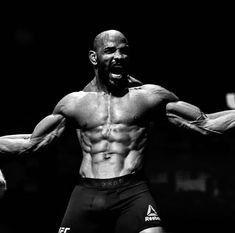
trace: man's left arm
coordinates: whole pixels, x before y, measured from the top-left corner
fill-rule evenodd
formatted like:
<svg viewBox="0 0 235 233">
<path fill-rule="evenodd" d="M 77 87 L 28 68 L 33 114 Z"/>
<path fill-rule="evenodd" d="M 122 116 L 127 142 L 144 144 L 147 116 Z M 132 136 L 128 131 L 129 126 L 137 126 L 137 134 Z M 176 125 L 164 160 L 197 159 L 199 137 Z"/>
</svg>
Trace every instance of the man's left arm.
<svg viewBox="0 0 235 233">
<path fill-rule="evenodd" d="M 208 114 L 203 113 L 199 108 L 191 104 L 181 101 L 174 102 L 169 102 L 166 106 L 166 113 L 168 120 L 176 126 L 181 127 L 198 132 L 205 135 L 212 134 L 221 134 L 231 129 L 235 128 L 235 110 L 229 110 Z"/>
</svg>

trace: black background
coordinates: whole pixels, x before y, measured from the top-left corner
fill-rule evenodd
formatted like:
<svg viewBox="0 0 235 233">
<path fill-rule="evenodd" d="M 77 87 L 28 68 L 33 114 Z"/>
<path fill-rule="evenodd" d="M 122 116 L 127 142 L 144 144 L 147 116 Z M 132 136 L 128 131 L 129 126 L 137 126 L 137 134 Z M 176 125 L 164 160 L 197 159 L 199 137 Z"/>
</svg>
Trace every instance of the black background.
<svg viewBox="0 0 235 233">
<path fill-rule="evenodd" d="M 233 80 L 234 76 L 234 27 L 232 9 L 230 5 L 192 3 L 187 5 L 173 4 L 156 4 L 140 3 L 130 4 L 119 2 L 96 4 L 90 2 L 85 5 L 81 2 L 74 5 L 54 3 L 46 4 L 41 3 L 10 5 L 2 7 L 1 79 L 0 92 L 1 103 L 0 128 L 0 135 L 23 133 L 30 133 L 38 122 L 52 111 L 55 105 L 65 94 L 82 89 L 93 77 L 93 71 L 88 59 L 88 51 L 95 35 L 101 31 L 112 28 L 122 31 L 128 38 L 131 48 L 131 74 L 145 83 L 158 84 L 172 91 L 183 100 L 199 106 L 204 112 L 213 112 L 227 109 L 225 98 L 227 92 L 234 92 Z M 234 133 L 230 132 L 220 137 L 207 138 L 163 124 L 154 130 L 148 150 L 148 156 L 145 161 L 146 170 L 152 182 L 154 195 L 158 201 L 160 211 L 169 232 L 223 232 L 233 226 L 235 206 L 234 139 Z M 1 214 L 0 233 L 15 232 L 22 228 L 26 232 L 41 232 L 52 233 L 57 232 L 72 188 L 76 182 L 77 168 L 80 162 L 79 152 L 75 147 L 76 141 L 73 136 L 65 135 L 63 143 L 59 145 L 54 145 L 30 158 L 17 159 L 10 162 L 4 160 L 1 166 L 8 183 L 8 190 L 0 201 Z M 206 183 L 206 190 L 190 189 L 190 182 L 204 175 L 206 176 L 201 181 Z M 183 190 L 177 189 L 176 175 L 181 174 L 184 181 L 189 175 L 190 179 Z M 167 177 L 164 183 L 155 177 L 163 177 Z"/>
</svg>

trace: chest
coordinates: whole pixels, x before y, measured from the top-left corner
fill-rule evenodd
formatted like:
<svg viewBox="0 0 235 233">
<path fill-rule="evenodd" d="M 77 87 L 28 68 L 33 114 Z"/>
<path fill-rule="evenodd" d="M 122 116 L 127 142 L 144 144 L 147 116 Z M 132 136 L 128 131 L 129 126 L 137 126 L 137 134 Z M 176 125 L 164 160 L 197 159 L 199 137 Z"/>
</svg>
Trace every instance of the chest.
<svg viewBox="0 0 235 233">
<path fill-rule="evenodd" d="M 79 127 L 84 128 L 94 128 L 98 126 L 110 124 L 123 124 L 127 125 L 138 124 L 142 124 L 148 121 L 149 113 L 153 106 L 149 106 L 145 99 L 140 96 L 136 95 L 132 95 L 128 94 L 122 97 L 115 97 L 108 95 L 103 94 L 97 95 L 99 94 L 87 96 L 84 100 L 78 102 L 74 107 L 72 114 L 73 120 L 75 120 Z"/>
</svg>

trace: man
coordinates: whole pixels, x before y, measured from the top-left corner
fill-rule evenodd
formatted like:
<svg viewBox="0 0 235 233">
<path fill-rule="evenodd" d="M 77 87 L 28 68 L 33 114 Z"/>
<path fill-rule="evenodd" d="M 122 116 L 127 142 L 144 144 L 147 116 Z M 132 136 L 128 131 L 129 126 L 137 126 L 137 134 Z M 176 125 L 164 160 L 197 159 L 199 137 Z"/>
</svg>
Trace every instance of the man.
<svg viewBox="0 0 235 233">
<path fill-rule="evenodd" d="M 114 30 L 108 30 L 98 34 L 94 40 L 93 48 L 89 53 L 89 58 L 94 68 L 95 77 L 82 91 L 70 93 L 59 101 L 52 114 L 44 118 L 35 128 L 32 134 L 13 135 L 0 137 L 0 154 L 16 154 L 31 153 L 47 145 L 55 139 L 60 137 L 65 130 L 72 126 L 76 130 L 76 134 L 79 140 L 83 156 L 79 171 L 80 176 L 79 183 L 74 189 L 60 228 L 58 232 L 77 233 L 105 232 L 126 233 L 162 233 L 163 229 L 157 210 L 157 206 L 150 193 L 146 179 L 142 171 L 142 163 L 150 126 L 153 122 L 157 122 L 164 117 L 177 126 L 186 128 L 204 134 L 220 134 L 235 127 L 235 111 L 231 110 L 210 114 L 205 114 L 197 107 L 179 100 L 176 95 L 160 86 L 156 85 L 144 85 L 139 81 L 130 76 L 128 72 L 129 54 L 129 47 L 127 39 L 121 32 Z"/>
</svg>

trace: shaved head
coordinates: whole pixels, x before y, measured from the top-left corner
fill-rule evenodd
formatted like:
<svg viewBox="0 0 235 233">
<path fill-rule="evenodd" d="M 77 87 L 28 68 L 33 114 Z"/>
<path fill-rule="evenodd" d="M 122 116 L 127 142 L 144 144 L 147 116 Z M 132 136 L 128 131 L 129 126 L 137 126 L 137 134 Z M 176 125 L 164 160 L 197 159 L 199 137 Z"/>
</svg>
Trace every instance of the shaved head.
<svg viewBox="0 0 235 233">
<path fill-rule="evenodd" d="M 119 40 L 125 41 L 128 45 L 128 42 L 125 36 L 124 35 L 124 34 L 117 30 L 111 29 L 112 30 L 107 30 L 100 33 L 95 37 L 93 44 L 93 50 L 96 51 L 105 43 L 105 41 L 109 40 L 113 38 L 119 38 Z"/>
<path fill-rule="evenodd" d="M 107 30 L 103 31 L 96 36 L 95 37 L 93 43 L 93 48 L 89 52 L 89 58 L 93 66 L 95 73 L 96 81 L 98 81 L 103 89 L 107 89 L 113 93 L 121 90 L 127 86 L 128 78 L 128 72 L 130 56 L 129 55 L 129 47 L 128 42 L 124 34 L 117 30 Z"/>
</svg>

